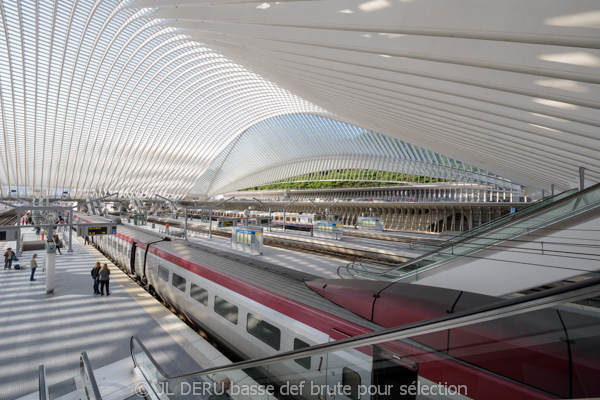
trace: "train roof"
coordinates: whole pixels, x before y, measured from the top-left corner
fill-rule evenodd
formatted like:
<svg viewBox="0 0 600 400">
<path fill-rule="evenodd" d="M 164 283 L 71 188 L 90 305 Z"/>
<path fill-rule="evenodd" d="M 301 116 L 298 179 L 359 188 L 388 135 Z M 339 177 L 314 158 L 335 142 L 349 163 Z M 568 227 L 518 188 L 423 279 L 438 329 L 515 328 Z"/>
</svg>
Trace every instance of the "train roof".
<svg viewBox="0 0 600 400">
<path fill-rule="evenodd" d="M 276 295 L 266 300 L 276 303 L 280 308 L 294 307 L 292 311 L 294 315 L 300 315 L 311 308 L 349 322 L 348 326 L 340 326 L 340 330 L 349 335 L 354 335 L 384 329 L 380 325 L 373 323 L 330 301 L 321 296 L 306 286 L 305 282 L 320 278 L 314 275 L 294 270 L 274 264 L 258 260 L 237 253 L 224 251 L 200 244 L 178 240 L 156 243 L 152 246 L 150 251 L 154 253 L 158 250 L 159 256 L 171 256 L 171 261 L 228 288 L 239 292 L 250 297 L 260 297 L 262 301 L 271 293 Z M 140 247 L 145 248 L 145 243 L 161 240 L 161 236 L 133 227 L 120 227 L 119 234 L 135 237 Z M 306 306 L 306 309 L 297 308 L 297 304 L 284 304 L 281 297 Z M 362 327 L 362 332 L 357 330 L 353 324 Z M 174 260 L 174 255 L 185 260 Z M 186 265 L 186 260 L 195 266 Z M 192 267 L 201 266 L 200 270 Z"/>
</svg>

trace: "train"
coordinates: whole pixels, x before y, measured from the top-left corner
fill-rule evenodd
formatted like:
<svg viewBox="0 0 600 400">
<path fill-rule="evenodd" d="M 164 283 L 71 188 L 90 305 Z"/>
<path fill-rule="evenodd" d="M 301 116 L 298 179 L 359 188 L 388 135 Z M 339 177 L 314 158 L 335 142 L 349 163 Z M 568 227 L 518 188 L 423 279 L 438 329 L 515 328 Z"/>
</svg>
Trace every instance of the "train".
<svg viewBox="0 0 600 400">
<path fill-rule="evenodd" d="M 232 227 L 242 222 L 246 222 L 252 225 L 265 226 L 269 225 L 269 220 L 272 226 L 281 227 L 285 224 L 286 229 L 290 229 L 303 230 L 307 231 L 313 229 L 315 222 L 324 221 L 341 222 L 341 217 L 337 214 L 309 213 L 288 213 L 278 212 L 274 212 L 269 216 L 269 212 L 255 211 L 231 210 L 214 210 L 212 213 L 212 220 L 216 222 L 215 227 Z M 182 218 L 175 219 L 165 216 L 156 215 L 147 217 L 149 221 L 168 223 L 173 226 L 184 223 Z M 201 218 L 201 213 L 188 213 L 188 217 L 192 220 Z"/>
<path fill-rule="evenodd" d="M 221 346 L 243 359 L 257 358 L 440 316 L 498 302 L 500 298 L 448 289 L 389 282 L 324 279 L 229 253 L 200 244 L 169 239 L 138 228 L 119 226 L 118 233 L 95 238 L 99 249 L 150 292 L 157 294 L 188 319 L 216 338 Z M 310 382 L 310 387 L 322 387 L 328 390 L 306 392 L 296 398 L 321 399 L 421 399 L 418 391 L 406 390 L 407 386 L 438 388 L 436 398 L 471 399 L 538 399 L 600 396 L 600 386 L 595 382 L 600 373 L 600 330 L 596 313 L 565 305 L 487 322 L 374 346 L 325 355 L 316 355 L 280 363 L 269 373 L 283 378 L 280 384 Z M 459 390 L 445 397 L 442 389 L 451 387 Z"/>
</svg>

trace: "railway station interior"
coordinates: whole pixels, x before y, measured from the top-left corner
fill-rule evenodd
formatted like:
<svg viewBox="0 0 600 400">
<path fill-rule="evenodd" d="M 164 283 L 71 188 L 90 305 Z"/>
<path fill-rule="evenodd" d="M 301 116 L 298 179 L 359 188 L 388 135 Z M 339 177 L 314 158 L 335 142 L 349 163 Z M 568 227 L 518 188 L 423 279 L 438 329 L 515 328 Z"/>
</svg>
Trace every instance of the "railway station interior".
<svg viewBox="0 0 600 400">
<path fill-rule="evenodd" d="M 530 399 L 600 399 L 600 9 L 598 0 L 261 0 L 0 0 L 0 253 L 0 400 L 197 400 L 298 399 L 323 400 Z"/>
</svg>

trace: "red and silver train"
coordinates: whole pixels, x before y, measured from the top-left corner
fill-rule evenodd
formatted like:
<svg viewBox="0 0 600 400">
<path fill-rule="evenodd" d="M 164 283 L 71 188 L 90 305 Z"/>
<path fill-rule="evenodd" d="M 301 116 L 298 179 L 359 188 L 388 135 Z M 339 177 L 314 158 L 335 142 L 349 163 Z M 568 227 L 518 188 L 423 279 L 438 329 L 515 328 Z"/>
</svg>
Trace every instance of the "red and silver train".
<svg viewBox="0 0 600 400">
<path fill-rule="evenodd" d="M 96 239 L 100 248 L 129 274 L 143 283 L 149 291 L 156 293 L 242 358 L 256 358 L 444 315 L 498 302 L 499 298 L 447 289 L 386 282 L 341 280 L 326 280 L 194 243 L 166 240 L 154 234 L 134 228 L 119 226 L 119 234 Z M 317 391 L 303 393 L 302 398 L 369 399 L 431 398 L 516 399 L 579 398 L 600 396 L 600 327 L 596 310 L 565 305 L 526 314 L 388 343 L 384 345 L 325 355 L 308 357 L 278 364 L 285 379 L 310 380 L 312 387 L 347 388 L 341 392 L 333 390 L 333 395 Z M 425 396 L 411 388 L 438 387 L 437 396 Z M 443 387 L 459 389 L 445 397 Z"/>
<path fill-rule="evenodd" d="M 271 214 L 271 226 L 283 226 L 285 222 L 286 229 L 312 230 L 315 222 L 327 220 L 337 222 L 341 221 L 340 216 L 336 214 L 306 213 L 286 213 L 284 217 L 283 212 L 275 212 Z M 269 213 L 260 211 L 250 211 L 247 216 L 244 211 L 236 210 L 214 210 L 212 213 L 212 219 L 217 222 L 217 227 L 223 227 L 234 226 L 246 219 L 253 225 L 261 225 L 265 226 L 269 224 Z M 147 220 L 157 222 L 168 223 L 172 226 L 183 225 L 183 219 L 172 219 L 168 217 L 160 216 L 149 216 Z M 192 218 L 199 218 L 201 214 L 187 214 Z"/>
</svg>

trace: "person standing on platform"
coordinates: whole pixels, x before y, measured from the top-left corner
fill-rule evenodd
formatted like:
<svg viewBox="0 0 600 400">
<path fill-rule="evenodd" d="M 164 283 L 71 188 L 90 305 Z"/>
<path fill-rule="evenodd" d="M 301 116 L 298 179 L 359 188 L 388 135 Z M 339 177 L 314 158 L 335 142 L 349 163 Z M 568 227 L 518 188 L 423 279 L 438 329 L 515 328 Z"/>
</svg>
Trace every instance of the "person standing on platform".
<svg viewBox="0 0 600 400">
<path fill-rule="evenodd" d="M 33 254 L 30 264 L 31 272 L 30 281 L 35 281 L 34 276 L 35 273 L 38 265 L 37 264 L 37 259 L 36 261 L 37 255 L 38 254 Z"/>
<path fill-rule="evenodd" d="M 103 297 L 104 293 L 104 289 L 106 286 L 106 292 L 107 296 L 110 295 L 109 287 L 110 271 L 108 268 L 107 264 L 105 262 L 99 272 L 100 289 L 100 293 Z"/>
<path fill-rule="evenodd" d="M 4 254 L 4 269 L 12 269 L 12 265 L 13 257 L 15 257 L 15 254 L 10 247 L 9 247 L 5 253 Z"/>
<path fill-rule="evenodd" d="M 84 238 L 84 243 L 85 245 L 89 245 L 90 244 L 89 241 L 89 236 L 85 235 Z"/>
<path fill-rule="evenodd" d="M 94 281 L 93 287 L 94 291 L 94 294 L 100 294 L 99 287 L 99 275 L 100 269 L 101 267 L 100 262 L 96 262 L 94 266 L 91 271 L 91 275 Z"/>
</svg>

